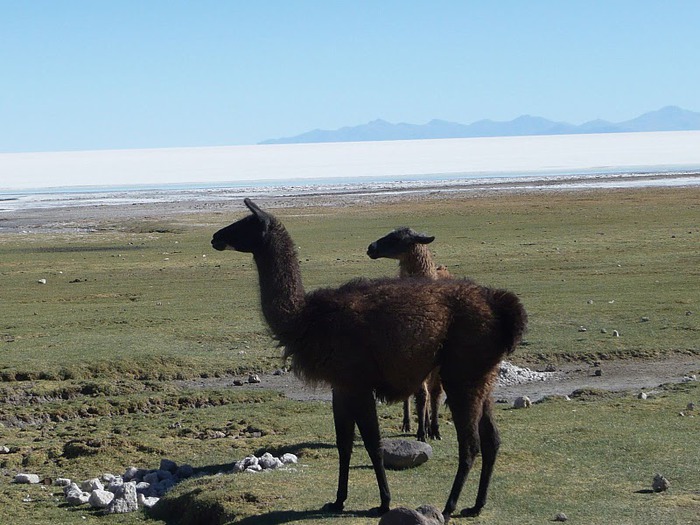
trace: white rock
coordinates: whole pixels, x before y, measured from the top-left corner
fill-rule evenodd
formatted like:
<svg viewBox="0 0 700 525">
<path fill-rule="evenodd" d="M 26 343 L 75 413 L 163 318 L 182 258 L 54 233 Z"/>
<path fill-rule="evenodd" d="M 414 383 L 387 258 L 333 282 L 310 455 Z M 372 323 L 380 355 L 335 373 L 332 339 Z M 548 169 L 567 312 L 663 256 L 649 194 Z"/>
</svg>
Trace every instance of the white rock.
<svg viewBox="0 0 700 525">
<path fill-rule="evenodd" d="M 513 407 L 517 409 L 525 408 L 529 408 L 533 405 L 529 397 L 525 396 L 521 396 L 521 397 L 516 398 L 513 404 Z"/>
<path fill-rule="evenodd" d="M 0 454 L 9 454 L 10 452 L 10 451 L 9 447 L 5 446 L 0 446 Z"/>
<path fill-rule="evenodd" d="M 80 486 L 83 491 L 90 492 L 94 490 L 104 490 L 104 486 L 102 482 L 101 482 L 99 478 L 94 478 L 83 481 Z"/>
<path fill-rule="evenodd" d="M 41 482 L 39 476 L 35 474 L 20 473 L 15 476 L 14 481 L 15 483 L 24 484 L 37 484 Z"/>
<path fill-rule="evenodd" d="M 59 487 L 66 487 L 71 485 L 71 480 L 67 478 L 57 478 L 53 481 L 53 485 Z"/>
<path fill-rule="evenodd" d="M 69 505 L 80 505 L 84 504 L 88 502 L 90 497 L 90 493 L 82 491 L 78 488 L 78 490 L 72 490 L 66 493 L 66 500 Z"/>
<path fill-rule="evenodd" d="M 115 496 L 114 493 L 106 490 L 102 490 L 96 489 L 91 492 L 88 501 L 89 505 L 94 508 L 105 508 L 111 503 Z"/>
<path fill-rule="evenodd" d="M 258 460 L 258 464 L 264 469 L 272 469 L 277 468 L 283 464 L 279 459 L 274 457 L 270 452 L 265 452 Z"/>
<path fill-rule="evenodd" d="M 641 400 L 646 400 L 648 396 L 645 392 L 640 392 L 637 397 Z"/>
<path fill-rule="evenodd" d="M 43 278 L 36 281 L 40 284 L 47 284 L 47 280 L 44 278 Z"/>
<path fill-rule="evenodd" d="M 138 494 L 137 499 L 138 503 L 142 506 L 149 509 L 153 507 L 159 500 L 159 498 L 155 497 L 148 497 L 143 494 Z"/>
<path fill-rule="evenodd" d="M 296 464 L 298 461 L 298 457 L 295 455 L 291 453 L 284 453 L 280 458 L 283 464 L 291 464 L 289 463 Z"/>
</svg>

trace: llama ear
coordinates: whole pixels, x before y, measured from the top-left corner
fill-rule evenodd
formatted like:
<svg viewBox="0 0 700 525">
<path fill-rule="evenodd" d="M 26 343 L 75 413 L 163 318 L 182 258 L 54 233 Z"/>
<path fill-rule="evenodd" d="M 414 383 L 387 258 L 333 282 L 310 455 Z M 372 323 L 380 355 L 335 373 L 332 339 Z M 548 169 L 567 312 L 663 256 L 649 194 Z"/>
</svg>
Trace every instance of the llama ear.
<svg viewBox="0 0 700 525">
<path fill-rule="evenodd" d="M 244 203 L 253 214 L 260 220 L 266 224 L 270 222 L 270 215 L 261 209 L 249 198 L 245 198 Z"/>
<path fill-rule="evenodd" d="M 422 234 L 418 234 L 415 238 L 416 242 L 420 243 L 421 244 L 428 244 L 434 241 L 435 237 L 436 236 L 429 236 Z"/>
</svg>

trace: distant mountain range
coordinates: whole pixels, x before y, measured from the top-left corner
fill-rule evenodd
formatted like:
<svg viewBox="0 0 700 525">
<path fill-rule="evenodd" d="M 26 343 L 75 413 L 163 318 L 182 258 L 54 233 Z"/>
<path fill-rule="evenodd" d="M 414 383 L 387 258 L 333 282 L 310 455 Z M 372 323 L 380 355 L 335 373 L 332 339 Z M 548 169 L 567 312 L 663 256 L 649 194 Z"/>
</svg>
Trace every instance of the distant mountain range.
<svg viewBox="0 0 700 525">
<path fill-rule="evenodd" d="M 700 130 L 700 113 L 687 110 L 674 106 L 668 106 L 659 110 L 646 113 L 627 121 L 616 123 L 600 120 L 593 120 L 580 125 L 551 121 L 541 117 L 524 115 L 510 121 L 504 122 L 481 120 L 466 125 L 442 120 L 434 120 L 422 125 L 403 123 L 394 124 L 380 119 L 361 125 L 333 130 L 314 130 L 291 137 L 266 140 L 260 144 L 281 144 L 402 140 L 516 136 L 637 132 Z"/>
</svg>

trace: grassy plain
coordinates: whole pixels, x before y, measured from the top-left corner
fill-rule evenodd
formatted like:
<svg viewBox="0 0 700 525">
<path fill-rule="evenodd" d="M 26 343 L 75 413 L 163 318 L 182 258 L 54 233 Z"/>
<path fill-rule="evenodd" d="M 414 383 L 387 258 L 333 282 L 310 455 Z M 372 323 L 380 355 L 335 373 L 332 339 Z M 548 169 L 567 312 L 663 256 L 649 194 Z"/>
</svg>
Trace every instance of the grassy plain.
<svg viewBox="0 0 700 525">
<path fill-rule="evenodd" d="M 0 507 L 23 523 L 135 523 L 143 514 L 101 518 L 91 511 L 62 508 L 50 488 L 16 486 L 8 483 L 18 471 L 84 479 L 132 465 L 154 469 L 163 456 L 201 468 L 228 464 L 250 453 L 291 451 L 300 455 L 302 468 L 260 476 L 231 475 L 201 478 L 181 484 L 169 495 L 170 507 L 155 523 L 203 523 L 196 518 L 211 516 L 210 523 L 377 523 L 359 512 L 332 518 L 314 511 L 334 495 L 337 464 L 330 408 L 324 403 L 290 401 L 272 392 L 179 389 L 169 380 L 273 370 L 282 364 L 258 312 L 257 273 L 248 255 L 210 250 L 211 232 L 243 215 L 242 205 L 227 212 L 167 215 L 157 219 L 106 221 L 90 232 L 7 233 L 0 235 L 0 441 L 14 451 L 0 456 Z M 673 353 L 700 355 L 700 188 L 553 193 L 529 193 L 341 207 L 303 207 L 274 210 L 296 240 L 306 290 L 338 284 L 356 276 L 394 275 L 396 263 L 366 258 L 366 245 L 400 224 L 436 234 L 433 253 L 454 274 L 518 292 L 530 315 L 530 329 L 514 360 L 521 363 L 640 357 L 651 359 Z M 700 403 L 700 388 L 692 384 L 668 389 L 644 403 L 629 396 L 592 395 L 569 402 L 548 400 L 528 411 L 496 410 L 504 440 L 489 504 L 480 519 L 454 519 L 466 523 L 543 523 L 562 510 L 578 523 L 692 523 L 700 511 L 697 435 L 700 417 L 678 417 L 688 402 Z M 421 469 L 389 474 L 395 505 L 443 504 L 454 474 L 456 443 L 450 431 L 435 447 L 435 458 Z M 376 485 L 359 441 L 351 475 L 350 511 L 377 505 Z M 657 470 L 672 478 L 672 490 L 663 494 L 643 494 Z M 399 426 L 399 408 L 382 406 L 382 427 L 390 437 Z M 460 506 L 472 504 L 475 483 L 472 476 Z M 213 431 L 223 431 L 229 438 L 212 440 Z M 251 426 L 261 431 L 262 437 L 249 437 Z"/>
</svg>

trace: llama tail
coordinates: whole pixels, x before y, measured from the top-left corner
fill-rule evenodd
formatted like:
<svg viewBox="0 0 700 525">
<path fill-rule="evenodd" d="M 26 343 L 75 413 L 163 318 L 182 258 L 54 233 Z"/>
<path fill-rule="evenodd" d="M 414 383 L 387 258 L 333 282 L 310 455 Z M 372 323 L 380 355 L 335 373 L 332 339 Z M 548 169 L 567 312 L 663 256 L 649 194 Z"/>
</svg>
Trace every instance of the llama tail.
<svg viewBox="0 0 700 525">
<path fill-rule="evenodd" d="M 527 314 L 522 304 L 517 296 L 512 292 L 505 290 L 490 290 L 489 302 L 491 303 L 497 322 L 497 331 L 501 337 L 502 344 L 506 354 L 511 354 L 520 342 L 527 326 Z"/>
</svg>

